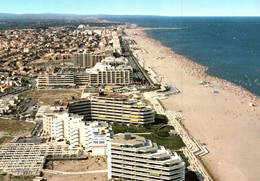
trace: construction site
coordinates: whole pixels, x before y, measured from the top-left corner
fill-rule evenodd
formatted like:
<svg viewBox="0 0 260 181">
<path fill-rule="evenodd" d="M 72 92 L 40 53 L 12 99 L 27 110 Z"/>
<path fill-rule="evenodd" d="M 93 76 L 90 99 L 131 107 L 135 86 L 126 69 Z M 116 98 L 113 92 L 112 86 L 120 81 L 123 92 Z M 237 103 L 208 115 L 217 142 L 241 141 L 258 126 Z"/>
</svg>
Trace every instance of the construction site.
<svg viewBox="0 0 260 181">
<path fill-rule="evenodd" d="M 19 176 L 20 175 L 36 175 L 34 176 L 40 175 L 45 163 L 47 159 L 58 159 L 63 160 L 70 159 L 74 159 L 86 157 L 81 150 L 77 149 L 71 149 L 66 145 L 36 145 L 32 143 L 11 143 L 2 146 L 0 153 L 0 173 L 6 173 Z"/>
</svg>

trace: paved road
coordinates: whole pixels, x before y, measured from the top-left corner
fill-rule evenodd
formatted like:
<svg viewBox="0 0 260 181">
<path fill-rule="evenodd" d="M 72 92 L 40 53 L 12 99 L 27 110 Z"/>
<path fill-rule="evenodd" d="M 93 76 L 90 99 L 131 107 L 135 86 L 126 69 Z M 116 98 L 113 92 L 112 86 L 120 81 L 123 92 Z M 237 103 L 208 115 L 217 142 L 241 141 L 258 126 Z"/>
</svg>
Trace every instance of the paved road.
<svg viewBox="0 0 260 181">
<path fill-rule="evenodd" d="M 31 114 L 34 110 L 33 109 L 36 103 L 37 103 L 37 99 L 31 99 L 27 104 L 25 108 L 22 110 L 20 114 L 25 113 Z"/>
<path fill-rule="evenodd" d="M 143 85 L 148 84 L 149 84 L 149 80 L 148 82 L 145 76 L 140 69 L 133 59 L 134 59 L 134 58 L 129 49 L 127 45 L 128 45 L 127 41 L 126 40 L 122 40 L 121 43 L 122 51 L 124 55 L 129 61 L 130 64 L 133 68 L 133 80 L 139 82 L 141 82 Z"/>
</svg>

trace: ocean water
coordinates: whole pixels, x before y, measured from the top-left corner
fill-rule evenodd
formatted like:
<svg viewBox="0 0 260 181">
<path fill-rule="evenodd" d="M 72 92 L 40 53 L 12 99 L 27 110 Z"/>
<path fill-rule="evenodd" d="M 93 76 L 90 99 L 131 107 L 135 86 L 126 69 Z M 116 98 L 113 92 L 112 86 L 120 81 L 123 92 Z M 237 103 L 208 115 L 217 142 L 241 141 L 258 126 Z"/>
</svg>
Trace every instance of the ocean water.
<svg viewBox="0 0 260 181">
<path fill-rule="evenodd" d="M 241 86 L 250 91 L 255 95 L 260 96 L 260 17 L 172 17 L 150 16 L 111 16 L 102 18 L 107 20 L 134 23 L 141 27 L 184 27 L 187 29 L 173 30 L 147 30 L 147 36 L 160 41 L 165 46 L 169 47 L 176 53 L 184 56 L 191 60 L 207 67 L 207 74 L 221 78 Z"/>
</svg>

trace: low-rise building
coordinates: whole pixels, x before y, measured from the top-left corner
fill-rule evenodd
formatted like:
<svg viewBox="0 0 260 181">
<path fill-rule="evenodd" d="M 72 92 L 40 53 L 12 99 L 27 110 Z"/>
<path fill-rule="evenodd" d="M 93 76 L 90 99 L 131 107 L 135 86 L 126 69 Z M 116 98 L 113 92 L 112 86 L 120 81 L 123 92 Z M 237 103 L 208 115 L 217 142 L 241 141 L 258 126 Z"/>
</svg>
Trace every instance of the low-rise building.
<svg viewBox="0 0 260 181">
<path fill-rule="evenodd" d="M 75 77 L 73 73 L 65 72 L 67 73 L 58 73 L 40 74 L 36 80 L 37 84 L 35 85 L 39 87 L 42 86 L 75 86 Z"/>
<path fill-rule="evenodd" d="M 10 113 L 16 106 L 20 101 L 20 98 L 18 96 L 14 95 L 8 95 L 6 96 L 1 98 L 0 101 L 0 113 L 2 114 L 6 113 Z"/>
<path fill-rule="evenodd" d="M 108 143 L 108 179 L 122 179 L 129 180 L 152 181 L 156 181 L 160 180 L 167 181 L 185 181 L 185 164 L 181 158 L 176 153 L 166 149 L 162 146 L 157 145 L 156 143 L 152 143 L 151 141 L 137 135 L 132 135 L 129 133 L 121 134 L 114 135 L 113 139 Z"/>
</svg>

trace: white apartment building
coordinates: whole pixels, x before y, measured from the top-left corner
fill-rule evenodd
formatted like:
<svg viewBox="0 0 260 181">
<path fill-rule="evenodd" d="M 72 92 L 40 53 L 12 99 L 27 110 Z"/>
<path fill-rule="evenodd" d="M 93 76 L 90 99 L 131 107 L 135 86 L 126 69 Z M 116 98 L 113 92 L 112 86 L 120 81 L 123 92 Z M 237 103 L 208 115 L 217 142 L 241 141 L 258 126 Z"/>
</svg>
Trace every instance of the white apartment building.
<svg viewBox="0 0 260 181">
<path fill-rule="evenodd" d="M 124 58 L 107 57 L 100 62 L 96 63 L 93 68 L 88 69 L 84 72 L 79 73 L 65 72 L 40 74 L 36 80 L 37 84 L 36 85 L 37 87 L 46 86 L 64 86 L 87 85 L 104 85 L 108 84 L 121 85 L 128 85 L 132 83 L 133 77 L 133 72 L 132 67 L 128 64 L 128 60 Z"/>
<path fill-rule="evenodd" d="M 132 135 L 129 133 L 124 134 L 120 133 L 115 135 L 114 135 L 113 139 L 108 143 L 108 179 L 118 179 L 122 178 L 126 180 L 145 181 L 185 181 L 185 164 L 181 158 L 176 153 L 166 149 L 162 146 L 159 146 L 151 141 L 137 135 Z"/>
<path fill-rule="evenodd" d="M 124 85 L 128 85 L 132 83 L 133 77 L 133 72 L 132 68 L 129 64 L 127 59 L 122 57 L 121 58 L 107 57 L 106 58 L 96 64 L 93 68 L 89 69 L 86 69 L 86 71 L 89 75 L 89 84 L 92 85 L 102 85 L 107 84 Z"/>
<path fill-rule="evenodd" d="M 53 110 L 48 109 L 43 117 L 43 130 L 45 135 L 48 135 L 53 138 L 57 141 L 62 140 L 67 141 L 72 148 L 79 147 L 83 147 L 85 151 L 92 151 L 92 155 L 106 155 L 107 151 L 107 142 L 112 135 L 112 128 L 105 122 L 100 121 L 88 122 L 83 121 L 83 116 L 75 114 L 70 114 L 66 111 L 60 111 L 57 107 Z"/>
</svg>

